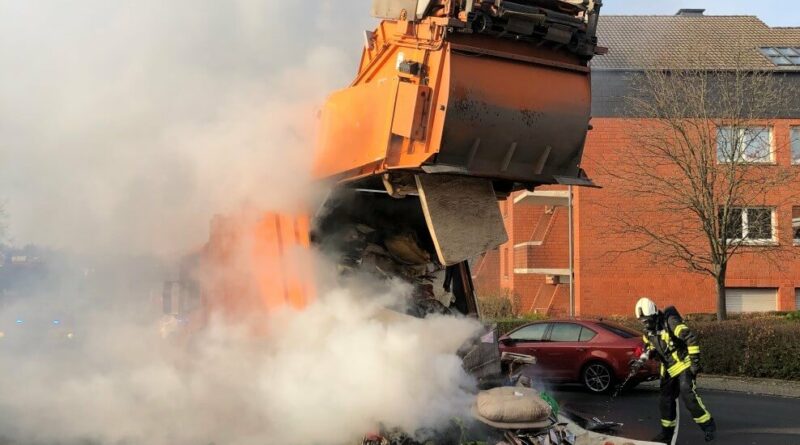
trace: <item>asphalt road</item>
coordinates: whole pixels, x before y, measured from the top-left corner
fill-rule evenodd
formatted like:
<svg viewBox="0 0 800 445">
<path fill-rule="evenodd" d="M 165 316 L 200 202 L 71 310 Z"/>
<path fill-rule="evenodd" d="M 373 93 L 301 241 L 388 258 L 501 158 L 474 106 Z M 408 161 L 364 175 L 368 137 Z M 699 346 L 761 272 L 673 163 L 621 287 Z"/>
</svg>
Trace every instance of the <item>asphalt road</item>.
<svg viewBox="0 0 800 445">
<path fill-rule="evenodd" d="M 705 404 L 715 417 L 718 427 L 716 444 L 735 445 L 800 445 L 800 399 L 705 390 L 698 390 Z M 649 440 L 659 432 L 658 390 L 654 388 L 646 387 L 630 390 L 610 403 L 610 396 L 592 395 L 577 387 L 558 387 L 552 392 L 562 406 L 605 420 L 625 423 L 619 435 L 634 439 Z M 694 445 L 705 444 L 701 431 L 693 422 L 687 410 L 681 408 L 678 445 Z"/>
</svg>

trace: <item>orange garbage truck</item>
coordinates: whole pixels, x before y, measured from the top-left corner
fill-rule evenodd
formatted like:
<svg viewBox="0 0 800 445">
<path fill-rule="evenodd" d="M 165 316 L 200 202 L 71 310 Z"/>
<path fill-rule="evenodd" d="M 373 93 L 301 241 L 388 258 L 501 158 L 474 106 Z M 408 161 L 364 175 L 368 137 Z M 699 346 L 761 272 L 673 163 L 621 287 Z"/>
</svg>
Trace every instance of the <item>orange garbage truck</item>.
<svg viewBox="0 0 800 445">
<path fill-rule="evenodd" d="M 478 313 L 468 261 L 508 241 L 497 202 L 513 192 L 546 184 L 592 185 L 580 167 L 585 139 L 590 126 L 590 59 L 604 50 L 597 45 L 596 31 L 601 5 L 600 0 L 373 0 L 372 15 L 382 20 L 374 31 L 367 31 L 357 74 L 349 86 L 330 95 L 319 114 L 319 138 L 313 164 L 313 176 L 330 192 L 320 205 L 286 213 L 262 213 L 253 218 L 217 217 L 212 223 L 210 240 L 202 249 L 184 260 L 179 278 L 164 287 L 164 312 L 180 319 L 190 313 L 218 311 L 233 315 L 288 305 L 303 307 L 318 293 L 305 252 L 312 248 L 337 264 L 341 274 L 362 273 L 404 279 L 414 288 L 411 306 L 418 316 L 433 312 Z"/>
</svg>

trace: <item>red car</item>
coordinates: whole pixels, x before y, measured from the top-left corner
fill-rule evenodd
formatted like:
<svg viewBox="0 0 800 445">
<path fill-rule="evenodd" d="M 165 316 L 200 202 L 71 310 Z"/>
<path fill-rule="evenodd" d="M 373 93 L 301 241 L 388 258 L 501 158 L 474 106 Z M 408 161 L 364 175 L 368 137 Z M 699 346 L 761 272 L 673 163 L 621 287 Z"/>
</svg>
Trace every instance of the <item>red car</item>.
<svg viewBox="0 0 800 445">
<path fill-rule="evenodd" d="M 590 392 L 600 393 L 612 390 L 616 383 L 623 382 L 630 372 L 630 363 L 641 355 L 643 348 L 642 335 L 638 332 L 607 321 L 575 320 L 551 320 L 531 323 L 520 327 L 500 337 L 499 342 L 500 352 L 511 352 L 531 355 L 537 358 L 533 369 L 534 377 L 548 381 L 564 383 L 582 383 Z M 659 375 L 659 369 L 657 363 L 651 360 L 630 380 L 628 387 L 632 387 L 643 381 L 656 379 Z"/>
</svg>

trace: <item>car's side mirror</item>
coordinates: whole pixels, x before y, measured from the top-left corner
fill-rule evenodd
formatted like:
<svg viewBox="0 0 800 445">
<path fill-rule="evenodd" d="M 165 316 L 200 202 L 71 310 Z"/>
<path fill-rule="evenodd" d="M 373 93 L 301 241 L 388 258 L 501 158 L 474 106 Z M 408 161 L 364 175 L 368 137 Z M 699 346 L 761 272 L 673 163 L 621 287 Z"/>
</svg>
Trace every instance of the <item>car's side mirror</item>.
<svg viewBox="0 0 800 445">
<path fill-rule="evenodd" d="M 499 343 L 503 344 L 504 346 L 508 346 L 513 344 L 514 342 L 514 340 L 510 338 L 507 337 L 499 340 Z"/>
</svg>

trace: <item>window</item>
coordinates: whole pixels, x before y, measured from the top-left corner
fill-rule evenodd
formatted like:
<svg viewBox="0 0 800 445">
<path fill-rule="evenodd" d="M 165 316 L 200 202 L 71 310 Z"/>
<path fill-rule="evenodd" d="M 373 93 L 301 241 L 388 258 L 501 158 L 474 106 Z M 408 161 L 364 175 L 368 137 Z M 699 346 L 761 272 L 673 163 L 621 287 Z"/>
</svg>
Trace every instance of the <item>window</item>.
<svg viewBox="0 0 800 445">
<path fill-rule="evenodd" d="M 742 241 L 754 243 L 775 241 L 774 224 L 774 209 L 768 208 L 731 208 L 729 211 L 729 219 L 726 224 L 723 220 L 723 210 L 721 210 L 719 215 L 721 231 L 728 240 Z"/>
<path fill-rule="evenodd" d="M 792 212 L 792 227 L 794 242 L 795 245 L 800 245 L 800 207 L 793 207 Z"/>
<path fill-rule="evenodd" d="M 597 333 L 589 328 L 583 327 L 580 336 L 579 341 L 582 342 L 590 341 L 592 339 L 597 335 Z"/>
<path fill-rule="evenodd" d="M 742 162 L 747 163 L 768 163 L 773 162 L 772 137 L 771 128 L 754 126 L 744 127 L 732 127 L 718 127 L 717 139 L 718 155 L 718 161 L 721 163 Z"/>
<path fill-rule="evenodd" d="M 796 304 L 795 308 L 796 310 L 800 310 L 800 288 L 795 288 L 795 300 Z"/>
<path fill-rule="evenodd" d="M 509 334 L 509 338 L 514 340 L 529 341 L 541 341 L 546 331 L 549 324 L 547 323 L 538 323 L 523 327 Z"/>
<path fill-rule="evenodd" d="M 631 329 L 618 325 L 602 322 L 597 324 L 602 327 L 623 338 L 629 339 L 630 338 L 637 338 L 642 336 L 642 334 Z"/>
<path fill-rule="evenodd" d="M 572 323 L 555 323 L 550 336 L 550 341 L 555 342 L 577 342 L 580 338 L 582 326 Z"/>
<path fill-rule="evenodd" d="M 792 164 L 796 165 L 800 165 L 800 127 L 792 127 L 791 132 L 791 138 L 792 160 Z"/>
<path fill-rule="evenodd" d="M 761 47 L 760 52 L 769 59 L 772 63 L 778 66 L 800 66 L 800 48 L 794 47 Z"/>
</svg>

